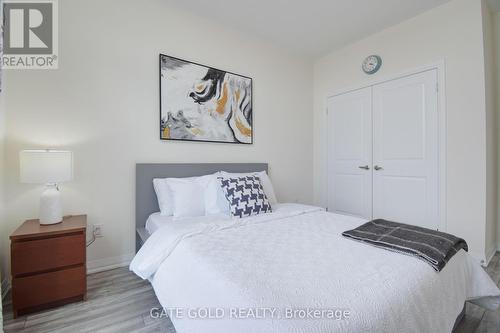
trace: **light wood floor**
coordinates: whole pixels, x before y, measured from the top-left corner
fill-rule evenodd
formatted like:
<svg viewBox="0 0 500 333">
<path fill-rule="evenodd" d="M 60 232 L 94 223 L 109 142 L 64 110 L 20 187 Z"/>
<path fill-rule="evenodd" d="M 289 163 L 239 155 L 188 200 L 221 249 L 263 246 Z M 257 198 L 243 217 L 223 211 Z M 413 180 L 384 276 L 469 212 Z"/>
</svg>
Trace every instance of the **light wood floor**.
<svg viewBox="0 0 500 333">
<path fill-rule="evenodd" d="M 156 319 L 151 318 L 149 314 L 151 308 L 160 306 L 149 283 L 140 279 L 125 268 L 93 274 L 88 276 L 88 300 L 54 309 L 13 319 L 10 295 L 4 302 L 4 332 L 129 332 L 163 332 L 176 333 L 168 318 Z M 486 311 L 479 307 L 472 304 L 467 304 L 465 318 L 461 323 L 457 331 L 461 333 L 472 333 L 487 332 L 496 333 L 500 332 L 500 309 L 494 312 Z M 486 270 L 499 286 L 500 280 L 500 253 L 496 253 Z"/>
</svg>

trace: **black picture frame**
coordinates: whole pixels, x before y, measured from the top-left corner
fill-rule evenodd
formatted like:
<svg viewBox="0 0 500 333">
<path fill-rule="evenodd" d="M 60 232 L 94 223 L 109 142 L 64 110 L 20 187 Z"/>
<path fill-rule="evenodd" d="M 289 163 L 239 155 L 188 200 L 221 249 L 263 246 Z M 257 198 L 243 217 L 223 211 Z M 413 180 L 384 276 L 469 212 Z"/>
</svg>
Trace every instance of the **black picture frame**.
<svg viewBox="0 0 500 333">
<path fill-rule="evenodd" d="M 253 78 L 240 74 L 228 71 L 223 70 L 210 66 L 188 60 L 160 53 L 159 56 L 159 136 L 160 140 L 165 141 L 173 141 L 196 142 L 202 142 L 226 144 L 252 145 L 254 142 L 254 127 L 253 104 Z M 163 100 L 162 91 L 162 57 L 167 57 L 175 60 L 184 62 L 207 68 L 208 71 L 209 69 L 226 73 L 236 76 L 238 76 L 244 79 L 250 80 L 250 100 L 251 110 L 250 114 L 251 132 L 250 142 L 230 141 L 198 139 L 172 138 L 167 138 L 163 137 L 162 132 L 163 132 L 162 123 Z"/>
</svg>

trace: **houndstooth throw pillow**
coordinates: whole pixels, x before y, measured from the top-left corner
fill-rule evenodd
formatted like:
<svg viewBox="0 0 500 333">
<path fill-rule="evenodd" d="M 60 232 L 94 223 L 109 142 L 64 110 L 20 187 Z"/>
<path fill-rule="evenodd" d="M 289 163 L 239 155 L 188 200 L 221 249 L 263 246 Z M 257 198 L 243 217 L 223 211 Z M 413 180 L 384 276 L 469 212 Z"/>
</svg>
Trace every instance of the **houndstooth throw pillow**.
<svg viewBox="0 0 500 333">
<path fill-rule="evenodd" d="M 271 206 L 263 190 L 259 176 L 245 176 L 243 177 L 232 177 L 228 178 L 222 177 L 218 177 L 221 186 L 229 204 L 231 215 L 240 218 L 259 214 L 272 212 Z"/>
</svg>

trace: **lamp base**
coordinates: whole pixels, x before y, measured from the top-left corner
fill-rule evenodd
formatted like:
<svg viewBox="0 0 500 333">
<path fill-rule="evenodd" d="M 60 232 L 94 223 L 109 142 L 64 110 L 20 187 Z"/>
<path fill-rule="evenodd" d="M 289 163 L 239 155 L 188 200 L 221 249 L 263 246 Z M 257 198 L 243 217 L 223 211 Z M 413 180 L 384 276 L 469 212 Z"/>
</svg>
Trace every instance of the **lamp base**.
<svg viewBox="0 0 500 333">
<path fill-rule="evenodd" d="M 62 209 L 61 196 L 56 184 L 48 184 L 45 189 L 40 198 L 39 217 L 39 221 L 41 225 L 47 225 L 54 224 L 62 222 L 63 218 L 62 213 Z"/>
</svg>

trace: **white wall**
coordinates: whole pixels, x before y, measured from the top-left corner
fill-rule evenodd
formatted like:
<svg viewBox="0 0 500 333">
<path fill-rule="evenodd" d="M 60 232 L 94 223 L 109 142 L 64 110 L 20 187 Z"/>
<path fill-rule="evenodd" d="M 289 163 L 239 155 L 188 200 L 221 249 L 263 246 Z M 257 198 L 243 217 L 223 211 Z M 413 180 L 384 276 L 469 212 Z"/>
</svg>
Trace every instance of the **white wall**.
<svg viewBox="0 0 500 333">
<path fill-rule="evenodd" d="M 484 59 L 485 90 L 486 116 L 486 189 L 487 193 L 486 210 L 486 219 L 485 242 L 486 258 L 490 259 L 496 251 L 497 208 L 498 204 L 497 195 L 497 157 L 496 110 L 495 83 L 496 85 L 495 71 L 493 21 L 493 15 L 487 0 L 482 0 L 482 17 L 483 27 Z"/>
<path fill-rule="evenodd" d="M 496 102 L 497 128 L 500 128 L 500 67 L 500 11 L 493 14 L 493 26 L 494 50 L 494 54 L 496 73 L 496 84 L 495 88 Z M 500 221 L 497 221 L 497 249 L 500 250 Z M 497 134 L 497 155 L 500 160 L 500 135 Z M 497 201 L 497 217 L 500 217 L 500 205 Z M 500 191 L 500 179 L 497 178 L 498 191 Z M 497 175 L 500 174 L 500 170 L 497 169 Z M 500 168 L 500 162 L 496 165 Z"/>
<path fill-rule="evenodd" d="M 4 201 L 4 173 L 5 159 L 4 154 L 5 132 L 5 117 L 4 94 L 0 91 L 0 254 L 6 253 L 7 249 L 7 243 L 4 235 L 6 234 L 5 206 Z M 8 279 L 6 277 L 8 276 L 7 271 L 7 262 L 2 254 L 0 256 L 0 303 L 3 295 L 7 288 Z M 0 313 L 0 327 L 2 327 L 2 316 Z M 0 76 L 2 75 L 2 71 L 0 68 Z M 2 307 L 0 304 L 0 312 Z"/>
<path fill-rule="evenodd" d="M 102 224 L 105 237 L 96 241 L 87 251 L 91 266 L 111 264 L 128 259 L 134 251 L 134 175 L 136 162 L 268 162 L 279 200 L 312 203 L 312 113 L 312 63 L 256 38 L 230 30 L 214 22 L 171 7 L 163 0 L 139 1 L 130 0 L 92 1 L 59 0 L 60 54 L 59 71 L 10 71 L 6 73 L 7 139 L 6 153 L 7 167 L 6 173 L 8 233 L 12 231 L 25 219 L 37 216 L 38 197 L 42 188 L 18 183 L 18 152 L 24 148 L 61 147 L 73 150 L 75 159 L 75 180 L 62 186 L 65 213 L 88 213 L 89 223 Z M 241 145 L 160 141 L 158 130 L 159 107 L 158 56 L 160 52 L 213 66 L 252 77 L 254 84 L 254 145 Z"/>
<path fill-rule="evenodd" d="M 385 30 L 323 57 L 314 64 L 314 191 L 316 204 L 326 205 L 326 129 L 324 125 L 326 118 L 326 96 L 340 90 L 358 86 L 380 78 L 393 76 L 406 71 L 443 60 L 446 62 L 446 76 L 447 176 L 446 190 L 447 194 L 447 231 L 466 238 L 469 244 L 471 253 L 479 259 L 485 260 L 486 206 L 486 134 L 485 87 L 481 7 L 481 0 L 454 0 L 446 4 Z M 368 54 L 380 54 L 383 59 L 382 70 L 373 78 L 369 79 L 360 69 L 361 62 Z"/>
<path fill-rule="evenodd" d="M 5 128 L 5 111 L 3 95 L 1 91 L 2 79 L 2 70 L 0 67 L 0 332 L 3 332 L 3 317 L 2 304 L 3 296 L 7 288 L 8 279 L 6 278 L 7 274 L 7 266 L 3 254 L 6 253 L 4 236 L 6 232 L 5 221 L 4 192 L 4 150 Z M 3 43 L 2 36 L 0 36 L 0 56 L 2 53 L 2 49 Z M 0 14 L 3 17 L 2 9 L 0 9 Z M 0 0 L 0 6 L 2 6 L 2 1 Z"/>
</svg>

